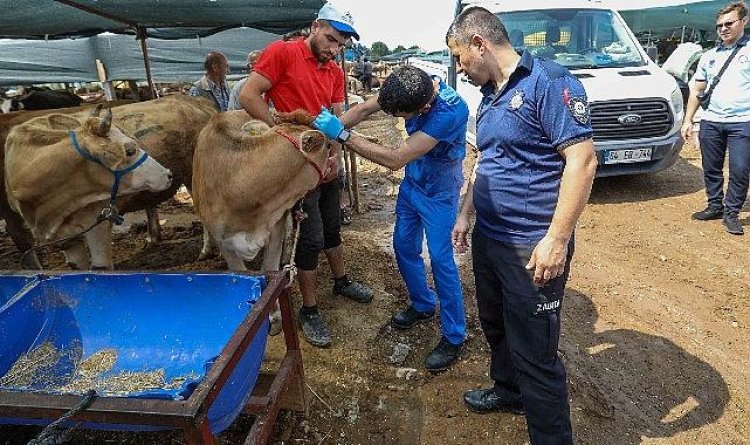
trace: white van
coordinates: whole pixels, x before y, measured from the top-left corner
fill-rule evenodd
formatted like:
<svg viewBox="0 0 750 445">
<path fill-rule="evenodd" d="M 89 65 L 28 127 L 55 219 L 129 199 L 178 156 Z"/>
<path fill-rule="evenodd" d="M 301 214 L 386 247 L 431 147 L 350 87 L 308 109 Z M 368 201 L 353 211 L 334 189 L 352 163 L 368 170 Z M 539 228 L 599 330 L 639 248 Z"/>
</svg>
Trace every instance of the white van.
<svg viewBox="0 0 750 445">
<path fill-rule="evenodd" d="M 460 9 L 473 5 L 485 7 L 497 15 L 505 25 L 512 45 L 520 52 L 525 48 L 535 55 L 553 60 L 571 71 L 583 84 L 587 92 L 599 166 L 597 177 L 655 172 L 671 167 L 677 160 L 683 143 L 680 131 L 684 110 L 682 94 L 675 79 L 651 61 L 620 15 L 600 2 L 564 0 L 551 1 L 537 0 L 493 2 L 463 0 Z M 466 140 L 475 145 L 475 117 L 481 98 L 480 90 L 469 83 L 467 76 L 459 75 L 457 79 L 449 79 L 449 83 L 455 83 L 458 92 L 467 102 L 471 112 Z"/>
</svg>

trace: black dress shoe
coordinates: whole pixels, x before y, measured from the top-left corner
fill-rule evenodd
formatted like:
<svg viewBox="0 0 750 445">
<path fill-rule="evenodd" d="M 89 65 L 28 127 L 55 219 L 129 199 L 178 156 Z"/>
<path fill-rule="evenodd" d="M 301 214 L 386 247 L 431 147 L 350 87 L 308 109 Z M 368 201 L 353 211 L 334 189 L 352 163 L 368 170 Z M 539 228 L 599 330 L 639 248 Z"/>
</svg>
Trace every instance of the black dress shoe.
<svg viewBox="0 0 750 445">
<path fill-rule="evenodd" d="M 463 343 L 456 345 L 452 344 L 444 337 L 442 337 L 438 344 L 425 359 L 425 365 L 426 369 L 432 372 L 438 372 L 447 370 L 450 365 L 454 363 L 459 356 L 463 346 Z"/>
<path fill-rule="evenodd" d="M 739 221 L 738 216 L 733 214 L 728 214 L 723 217 L 723 223 L 725 227 L 727 232 L 734 235 L 743 235 L 744 233 L 743 227 Z"/>
<path fill-rule="evenodd" d="M 425 312 L 416 311 L 411 305 L 405 309 L 395 314 L 391 320 L 391 324 L 398 329 L 407 329 L 411 328 L 420 322 L 431 320 L 434 316 L 434 310 Z"/>
<path fill-rule="evenodd" d="M 696 212 L 692 214 L 692 219 L 704 221 L 707 220 L 712 220 L 719 219 L 723 217 L 724 211 L 723 207 L 713 207 L 709 206 L 703 210 Z"/>
<path fill-rule="evenodd" d="M 465 392 L 463 396 L 465 403 L 471 411 L 479 413 L 505 412 L 523 415 L 525 412 L 521 402 L 505 402 L 495 391 L 493 387 L 489 389 L 485 389 L 473 390 Z"/>
</svg>

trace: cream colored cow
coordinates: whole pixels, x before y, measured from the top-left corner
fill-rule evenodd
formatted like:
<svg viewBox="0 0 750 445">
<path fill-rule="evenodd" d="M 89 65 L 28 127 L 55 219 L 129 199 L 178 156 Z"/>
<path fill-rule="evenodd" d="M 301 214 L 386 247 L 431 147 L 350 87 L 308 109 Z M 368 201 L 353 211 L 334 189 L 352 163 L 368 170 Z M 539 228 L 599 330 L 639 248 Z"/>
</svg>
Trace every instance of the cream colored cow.
<svg viewBox="0 0 750 445">
<path fill-rule="evenodd" d="M 316 187 L 324 175 L 328 151 L 328 141 L 322 133 L 309 127 L 313 119 L 308 115 L 285 116 L 293 121 L 308 124 L 286 123 L 270 128 L 261 121 L 253 120 L 245 111 L 232 111 L 214 116 L 200 133 L 193 160 L 193 202 L 207 232 L 204 236 L 204 254 L 209 247 L 209 240 L 217 245 L 230 270 L 241 271 L 246 269 L 244 261 L 253 259 L 263 249 L 263 271 L 278 270 L 281 263 L 284 240 L 290 232 L 291 222 L 290 210 L 307 192 Z M 271 317 L 273 334 L 280 332 L 280 314 L 277 307 Z"/>
<path fill-rule="evenodd" d="M 133 140 L 112 124 L 112 113 L 110 109 L 104 118 L 98 118 L 99 107 L 89 117 L 81 118 L 60 114 L 52 114 L 35 118 L 14 127 L 7 136 L 5 147 L 5 187 L 10 208 L 21 216 L 38 244 L 55 241 L 82 233 L 94 223 L 114 192 L 118 196 L 144 191 L 160 191 L 168 188 L 172 181 L 172 173 L 152 158 Z M 63 246 L 66 259 L 73 269 L 113 269 L 110 236 L 110 222 L 98 224 L 82 236 L 85 243 L 78 240 Z M 115 176 L 120 176 L 119 186 L 114 190 Z"/>
</svg>

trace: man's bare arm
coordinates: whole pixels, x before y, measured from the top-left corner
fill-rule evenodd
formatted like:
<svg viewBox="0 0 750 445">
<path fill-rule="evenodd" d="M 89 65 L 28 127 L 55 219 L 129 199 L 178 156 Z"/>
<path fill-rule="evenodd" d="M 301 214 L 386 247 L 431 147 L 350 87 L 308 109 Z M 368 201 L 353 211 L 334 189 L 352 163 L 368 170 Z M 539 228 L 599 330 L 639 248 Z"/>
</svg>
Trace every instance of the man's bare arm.
<svg viewBox="0 0 750 445">
<path fill-rule="evenodd" d="M 352 128 L 368 117 L 381 109 L 377 101 L 379 95 L 373 95 L 364 102 L 352 107 L 343 114 L 340 119 L 345 128 L 351 129 Z"/>
<path fill-rule="evenodd" d="M 239 99 L 240 104 L 249 115 L 264 122 L 270 126 L 274 126 L 275 123 L 271 115 L 269 107 L 263 96 L 272 87 L 272 83 L 265 77 L 255 72 L 251 72 L 241 91 Z"/>
<path fill-rule="evenodd" d="M 707 81 L 695 81 L 693 86 L 691 87 L 688 102 L 685 106 L 685 114 L 681 131 L 683 139 L 688 139 L 692 136 L 693 120 L 696 112 L 697 112 L 700 103 L 698 97 L 701 94 L 705 91 L 707 85 Z"/>
<path fill-rule="evenodd" d="M 346 144 L 351 150 L 370 160 L 386 167 L 392 170 L 397 170 L 401 168 L 411 161 L 423 155 L 432 149 L 439 141 L 426 134 L 419 131 L 409 136 L 400 146 L 393 148 L 386 147 L 373 143 L 358 135 L 352 134 Z"/>
</svg>

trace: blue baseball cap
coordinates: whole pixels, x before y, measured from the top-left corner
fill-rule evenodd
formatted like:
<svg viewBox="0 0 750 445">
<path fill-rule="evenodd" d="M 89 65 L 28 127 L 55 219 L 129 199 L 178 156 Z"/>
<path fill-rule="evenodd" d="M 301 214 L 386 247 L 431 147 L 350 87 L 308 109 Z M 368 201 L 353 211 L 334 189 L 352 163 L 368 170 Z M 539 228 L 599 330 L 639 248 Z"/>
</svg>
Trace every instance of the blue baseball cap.
<svg viewBox="0 0 750 445">
<path fill-rule="evenodd" d="M 328 2 L 320 10 L 317 18 L 328 22 L 339 32 L 351 35 L 356 39 L 360 41 L 360 37 L 354 28 L 353 18 L 350 12 L 346 11 L 342 11 L 335 7 L 332 3 Z"/>
</svg>

